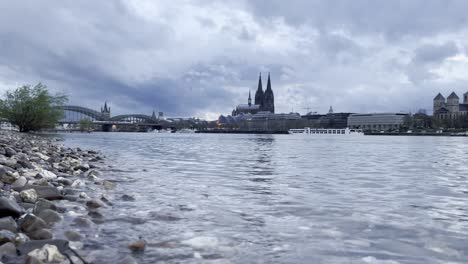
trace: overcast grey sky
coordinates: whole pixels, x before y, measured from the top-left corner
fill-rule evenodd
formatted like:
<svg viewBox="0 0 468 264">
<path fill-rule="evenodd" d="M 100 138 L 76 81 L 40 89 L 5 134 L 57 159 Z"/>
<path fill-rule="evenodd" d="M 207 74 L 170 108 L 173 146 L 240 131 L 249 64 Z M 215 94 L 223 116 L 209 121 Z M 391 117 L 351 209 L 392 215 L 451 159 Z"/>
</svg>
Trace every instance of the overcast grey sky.
<svg viewBox="0 0 468 264">
<path fill-rule="evenodd" d="M 198 0 L 158 1 L 152 0 L 104 1 L 86 0 L 0 1 L 0 89 L 2 93 L 18 84 L 42 82 L 52 89 L 69 95 L 70 103 L 99 109 L 105 100 L 109 101 L 114 114 L 125 113 L 150 113 L 154 109 L 165 112 L 172 116 L 196 116 L 210 119 L 230 112 L 235 105 L 246 102 L 249 90 L 255 91 L 259 72 L 271 72 L 277 110 L 281 112 L 298 111 L 304 113 L 306 107 L 325 113 L 331 104 L 337 112 L 348 112 L 414 111 L 420 108 L 432 109 L 432 99 L 439 91 L 446 95 L 453 90 L 460 95 L 468 90 L 468 1 L 434 0 L 346 0 L 338 1 L 288 0 L 226 1 Z"/>
</svg>

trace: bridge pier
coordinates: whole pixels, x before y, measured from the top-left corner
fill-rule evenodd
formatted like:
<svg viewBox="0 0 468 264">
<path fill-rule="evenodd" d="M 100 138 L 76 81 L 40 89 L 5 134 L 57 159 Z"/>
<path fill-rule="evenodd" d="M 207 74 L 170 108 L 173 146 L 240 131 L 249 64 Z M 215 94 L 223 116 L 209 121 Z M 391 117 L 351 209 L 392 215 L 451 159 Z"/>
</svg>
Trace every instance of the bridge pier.
<svg viewBox="0 0 468 264">
<path fill-rule="evenodd" d="M 102 131 L 105 132 L 111 132 L 112 130 L 112 124 L 103 124 L 102 127 Z"/>
</svg>

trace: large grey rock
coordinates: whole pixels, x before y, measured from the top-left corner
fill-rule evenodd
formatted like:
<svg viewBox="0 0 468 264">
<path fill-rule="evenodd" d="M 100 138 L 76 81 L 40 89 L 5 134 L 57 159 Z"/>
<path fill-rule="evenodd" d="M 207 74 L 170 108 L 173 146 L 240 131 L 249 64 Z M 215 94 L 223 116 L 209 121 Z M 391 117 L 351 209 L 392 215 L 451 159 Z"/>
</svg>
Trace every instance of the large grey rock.
<svg viewBox="0 0 468 264">
<path fill-rule="evenodd" d="M 57 181 L 59 183 L 65 186 L 69 186 L 72 185 L 73 181 L 69 179 L 61 177 L 59 177 Z"/>
<path fill-rule="evenodd" d="M 39 198 L 36 203 L 34 207 L 33 211 L 36 215 L 39 214 L 43 211 L 48 209 L 56 211 L 57 210 L 57 206 L 51 202 L 45 199 L 41 198 Z"/>
<path fill-rule="evenodd" d="M 28 160 L 17 160 L 17 163 L 21 165 L 23 168 L 34 169 L 34 167 L 32 163 Z"/>
<path fill-rule="evenodd" d="M 52 239 L 53 237 L 52 233 L 50 230 L 46 229 L 39 229 L 41 230 L 37 230 L 27 234 L 33 240 L 41 240 Z"/>
<path fill-rule="evenodd" d="M 62 252 L 66 252 L 64 251 L 68 250 L 69 243 L 67 240 L 59 239 L 51 239 L 49 240 L 39 240 L 29 241 L 24 243 L 19 246 L 18 245 L 18 250 L 21 255 L 24 255 L 30 252 L 35 249 L 42 248 L 45 244 L 54 245 Z"/>
<path fill-rule="evenodd" d="M 28 234 L 35 231 L 42 229 L 47 228 L 47 225 L 45 221 L 33 214 L 27 214 L 21 218 L 18 223 L 21 230 Z"/>
<path fill-rule="evenodd" d="M 0 165 L 0 178 L 1 178 L 7 174 L 7 169 L 3 166 Z"/>
<path fill-rule="evenodd" d="M 18 204 L 16 201 L 9 199 L 5 197 L 0 197 L 0 217 L 4 217 L 11 216 L 15 218 L 19 217 L 23 212 L 23 210 Z"/>
<path fill-rule="evenodd" d="M 23 190 L 29 189 L 33 189 L 36 191 L 38 198 L 43 198 L 49 200 L 58 200 L 63 199 L 63 195 L 61 193 L 56 187 L 48 186 L 30 185 L 28 184 L 21 188 Z"/>
<path fill-rule="evenodd" d="M 27 182 L 27 181 L 26 177 L 22 176 L 20 177 L 16 180 L 16 181 L 11 184 L 11 188 L 15 190 L 16 190 L 25 186 Z"/>
<path fill-rule="evenodd" d="M 42 211 L 37 215 L 37 216 L 44 220 L 48 225 L 51 225 L 58 222 L 62 220 L 62 217 L 55 211 L 50 209 L 46 209 Z"/>
<path fill-rule="evenodd" d="M 17 162 L 17 160 L 13 158 L 8 158 L 10 159 L 6 159 L 1 161 L 3 165 L 4 165 L 10 168 L 16 168 Z"/>
<path fill-rule="evenodd" d="M 12 232 L 8 230 L 0 230 L 0 245 L 2 245 L 9 242 L 14 242 L 15 240 L 16 235 Z"/>
<path fill-rule="evenodd" d="M 15 243 L 9 242 L 0 246 L 0 259 L 4 258 L 2 257 L 5 256 L 16 256 L 16 248 L 14 244 Z"/>
<path fill-rule="evenodd" d="M 11 157 L 17 154 L 17 151 L 10 147 L 6 147 L 5 149 L 5 153 L 7 157 Z"/>
<path fill-rule="evenodd" d="M 17 224 L 15 220 L 10 216 L 6 217 L 0 218 L 0 230 L 7 230 L 16 233 L 17 231 Z"/>
<path fill-rule="evenodd" d="M 28 189 L 20 192 L 20 196 L 23 202 L 28 203 L 34 203 L 37 201 L 38 197 L 38 195 L 34 189 Z"/>
<path fill-rule="evenodd" d="M 61 254 L 57 246 L 53 245 L 45 244 L 42 248 L 38 249 L 36 249 L 28 253 L 28 258 L 32 258 L 46 263 L 60 263 L 66 260 L 66 257 Z"/>
<path fill-rule="evenodd" d="M 3 183 L 7 184 L 11 184 L 15 182 L 19 177 L 17 173 L 8 172 L 8 170 L 0 179 Z"/>
</svg>

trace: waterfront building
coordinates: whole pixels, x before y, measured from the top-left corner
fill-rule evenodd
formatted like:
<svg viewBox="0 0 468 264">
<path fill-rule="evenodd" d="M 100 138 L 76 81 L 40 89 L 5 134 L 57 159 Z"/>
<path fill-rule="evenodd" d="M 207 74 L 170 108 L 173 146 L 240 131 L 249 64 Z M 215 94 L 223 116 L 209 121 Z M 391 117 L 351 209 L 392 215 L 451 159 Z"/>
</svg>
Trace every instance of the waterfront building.
<svg viewBox="0 0 468 264">
<path fill-rule="evenodd" d="M 232 112 L 232 116 L 236 116 L 240 114 L 256 114 L 260 112 L 266 112 L 275 113 L 274 96 L 271 84 L 270 74 L 268 74 L 267 87 L 265 91 L 263 91 L 262 80 L 261 74 L 260 74 L 256 93 L 254 99 L 254 104 L 252 104 L 252 99 L 250 89 L 249 94 L 247 104 L 239 104 Z"/>
<path fill-rule="evenodd" d="M 405 119 L 409 115 L 406 113 L 371 113 L 367 114 L 351 114 L 348 118 L 348 127 L 354 129 L 358 129 L 376 131 L 385 131 L 396 130 L 400 128 L 404 123 Z"/>
<path fill-rule="evenodd" d="M 453 91 L 446 99 L 442 94 L 438 93 L 436 97 L 433 100 L 433 116 L 439 119 L 455 119 L 462 116 L 468 115 L 468 91 L 463 96 L 463 102 L 464 103 L 460 104 L 458 95 Z"/>
<path fill-rule="evenodd" d="M 352 113 L 334 113 L 332 105 L 327 114 L 323 114 L 309 113 L 300 117 L 307 122 L 307 126 L 311 127 L 320 128 L 347 128 L 348 118 Z"/>
</svg>

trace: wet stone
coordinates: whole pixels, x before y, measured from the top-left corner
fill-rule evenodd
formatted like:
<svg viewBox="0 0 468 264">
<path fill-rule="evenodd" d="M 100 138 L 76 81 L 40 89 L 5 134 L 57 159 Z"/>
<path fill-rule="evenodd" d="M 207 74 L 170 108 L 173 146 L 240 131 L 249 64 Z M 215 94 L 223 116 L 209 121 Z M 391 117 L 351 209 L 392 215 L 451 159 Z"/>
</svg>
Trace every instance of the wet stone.
<svg viewBox="0 0 468 264">
<path fill-rule="evenodd" d="M 133 251 L 134 252 L 143 252 L 145 250 L 146 246 L 146 241 L 140 238 L 141 239 L 132 242 L 128 244 L 129 249 Z"/>
<path fill-rule="evenodd" d="M 14 149 L 10 147 L 6 147 L 5 149 L 5 153 L 7 157 L 11 157 L 17 154 L 16 150 L 14 150 Z"/>
<path fill-rule="evenodd" d="M 35 215 L 31 214 L 27 214 L 21 218 L 19 222 L 20 229 L 26 233 L 30 233 L 35 231 L 38 230 L 46 228 L 47 226 L 46 222 L 40 218 Z"/>
<path fill-rule="evenodd" d="M 38 195 L 34 189 L 27 189 L 29 190 L 24 190 L 20 192 L 20 196 L 23 202 L 28 203 L 34 203 L 37 201 Z"/>
<path fill-rule="evenodd" d="M 103 205 L 100 201 L 96 200 L 90 200 L 86 202 L 87 207 L 92 209 L 96 209 L 102 207 Z"/>
<path fill-rule="evenodd" d="M 66 257 L 61 254 L 58 248 L 54 245 L 47 244 L 42 247 L 43 248 L 37 249 L 36 249 L 28 253 L 28 258 L 31 258 L 35 260 L 33 261 L 39 260 L 40 262 L 53 263 L 58 263 L 62 262 L 66 260 Z M 28 259 L 26 262 L 28 263 Z"/>
<path fill-rule="evenodd" d="M 63 197 L 61 193 L 56 187 L 48 186 L 31 185 L 27 185 L 23 188 L 26 189 L 34 189 L 36 192 L 38 196 L 38 198 L 43 198 L 49 200 L 56 200 L 63 199 Z"/>
<path fill-rule="evenodd" d="M 62 217 L 55 211 L 50 209 L 46 209 L 42 211 L 37 215 L 37 216 L 44 220 L 48 225 L 51 225 L 58 222 L 62 220 Z"/>
<path fill-rule="evenodd" d="M 72 201 L 77 201 L 79 197 L 76 195 L 66 195 L 63 197 L 65 200 Z"/>
<path fill-rule="evenodd" d="M 82 227 L 90 227 L 92 225 L 92 221 L 90 219 L 83 217 L 78 217 L 73 220 L 73 221 L 75 225 Z"/>
<path fill-rule="evenodd" d="M 22 176 L 20 177 L 16 180 L 16 181 L 11 184 L 11 188 L 16 190 L 16 189 L 24 187 L 26 185 L 27 181 L 26 177 Z"/>
<path fill-rule="evenodd" d="M 135 200 L 134 196 L 129 195 L 125 194 L 123 195 L 121 196 L 123 197 L 121 197 L 123 201 L 135 201 Z"/>
<path fill-rule="evenodd" d="M 130 256 L 127 256 L 125 257 L 117 263 L 120 264 L 138 264 L 138 263 L 134 258 Z"/>
<path fill-rule="evenodd" d="M 43 211 L 48 209 L 56 211 L 57 210 L 57 206 L 51 202 L 45 199 L 41 198 L 39 198 L 36 203 L 34 207 L 33 212 L 36 214 L 38 214 Z"/>
<path fill-rule="evenodd" d="M 52 239 L 53 237 L 52 233 L 50 230 L 46 229 L 39 229 L 41 230 L 37 230 L 30 233 L 28 233 L 28 235 L 31 239 L 35 240 L 39 240 Z"/>
<path fill-rule="evenodd" d="M 116 183 L 115 182 L 107 181 L 103 181 L 102 183 L 103 187 L 107 190 L 110 190 L 115 189 L 116 185 Z"/>
<path fill-rule="evenodd" d="M 0 230 L 0 245 L 2 245 L 9 242 L 14 242 L 15 240 L 16 235 L 12 232 L 8 230 Z"/>
<path fill-rule="evenodd" d="M 64 234 L 67 239 L 71 241 L 81 241 L 82 237 L 82 235 L 77 232 L 69 230 L 67 232 L 66 230 Z"/>
<path fill-rule="evenodd" d="M 16 201 L 9 199 L 5 197 L 0 197 L 0 217 L 11 216 L 15 218 L 19 217 L 22 214 L 23 210 L 18 204 Z"/>
<path fill-rule="evenodd" d="M 7 230 L 16 233 L 17 231 L 17 224 L 15 220 L 10 216 L 8 217 L 6 217 L 0 218 L 0 230 Z"/>
<path fill-rule="evenodd" d="M 45 244 L 54 245 L 62 252 L 65 252 L 68 248 L 69 243 L 67 240 L 59 239 L 50 239 L 48 240 L 38 240 L 28 241 L 18 246 L 18 250 L 21 255 L 27 254 L 35 249 L 42 248 Z"/>
<path fill-rule="evenodd" d="M 16 256 L 16 248 L 14 244 L 15 243 L 9 242 L 6 243 L 0 246 L 0 259 L 4 258 L 2 257 L 5 256 Z"/>
<path fill-rule="evenodd" d="M 15 244 L 18 245 L 18 246 L 23 244 L 29 241 L 30 241 L 30 239 L 26 234 L 22 233 L 18 233 L 15 238 Z"/>
</svg>

